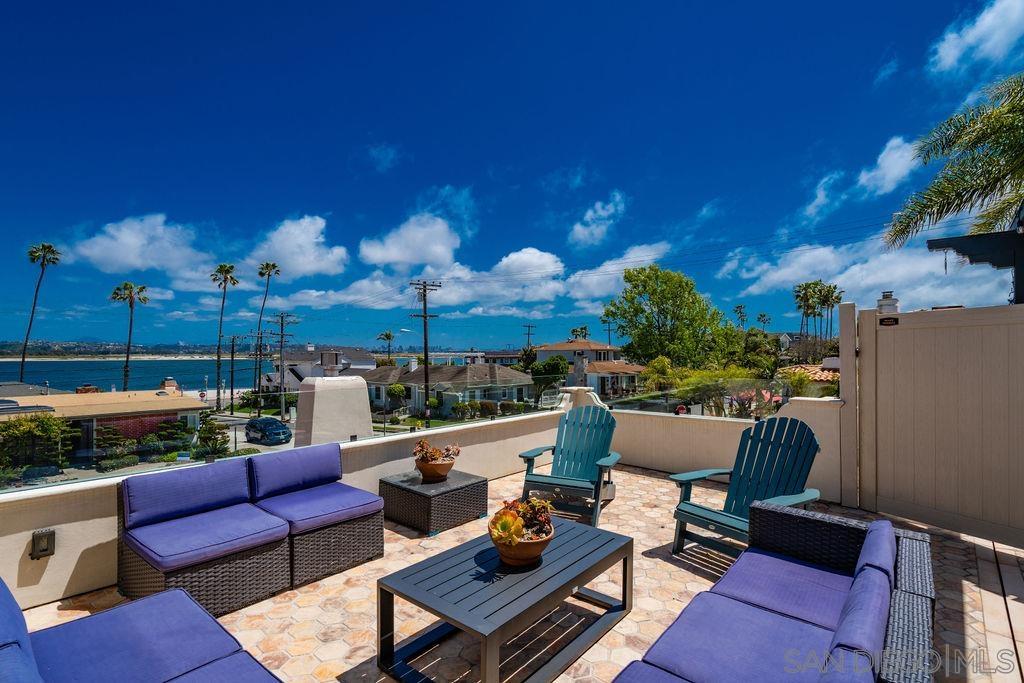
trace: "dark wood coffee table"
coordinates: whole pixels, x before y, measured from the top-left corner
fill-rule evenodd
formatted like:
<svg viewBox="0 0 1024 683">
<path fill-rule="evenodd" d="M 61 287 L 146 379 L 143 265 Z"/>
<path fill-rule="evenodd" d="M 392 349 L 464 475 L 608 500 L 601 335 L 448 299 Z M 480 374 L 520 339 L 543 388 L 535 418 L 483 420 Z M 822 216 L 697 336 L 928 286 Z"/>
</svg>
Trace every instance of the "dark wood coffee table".
<svg viewBox="0 0 1024 683">
<path fill-rule="evenodd" d="M 519 634 L 571 596 L 603 608 L 605 613 L 562 648 L 527 680 L 537 682 L 555 679 L 631 610 L 633 581 L 633 538 L 563 519 L 555 518 L 555 537 L 544 553 L 541 563 L 528 569 L 503 566 L 487 534 L 378 580 L 378 667 L 401 681 L 422 677 L 407 662 L 458 629 L 475 635 L 481 639 L 481 673 L 484 683 L 499 682 L 499 646 Z M 396 648 L 394 621 L 394 596 L 401 597 L 446 622 Z M 584 586 L 617 563 L 622 567 L 622 598 L 609 597 Z"/>
<path fill-rule="evenodd" d="M 484 477 L 454 470 L 450 471 L 446 480 L 434 483 L 423 483 L 420 473 L 416 470 L 381 478 L 379 482 L 379 493 L 384 501 L 384 518 L 421 531 L 431 536 L 486 515 L 488 499 L 488 480 Z"/>
</svg>

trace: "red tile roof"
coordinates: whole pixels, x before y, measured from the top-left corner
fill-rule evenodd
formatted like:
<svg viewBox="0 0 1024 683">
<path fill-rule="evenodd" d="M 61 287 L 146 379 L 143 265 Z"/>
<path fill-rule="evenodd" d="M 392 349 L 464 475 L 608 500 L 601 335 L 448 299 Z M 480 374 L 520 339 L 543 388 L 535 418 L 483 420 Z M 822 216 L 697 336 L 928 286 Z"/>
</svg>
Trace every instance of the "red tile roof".
<svg viewBox="0 0 1024 683">
<path fill-rule="evenodd" d="M 645 369 L 645 366 L 632 364 L 622 361 L 596 361 L 586 364 L 586 373 L 601 374 L 630 375 L 642 373 Z"/>
<path fill-rule="evenodd" d="M 787 374 L 801 371 L 809 375 L 812 381 L 819 382 L 831 382 L 840 380 L 840 373 L 838 370 L 826 369 L 819 365 L 807 364 L 783 367 L 778 372 L 782 374 Z"/>
<path fill-rule="evenodd" d="M 560 342 L 542 345 L 537 347 L 537 350 L 554 351 L 598 350 L 619 350 L 619 347 L 613 346 L 607 344 L 586 339 L 572 339 L 564 342 Z"/>
</svg>

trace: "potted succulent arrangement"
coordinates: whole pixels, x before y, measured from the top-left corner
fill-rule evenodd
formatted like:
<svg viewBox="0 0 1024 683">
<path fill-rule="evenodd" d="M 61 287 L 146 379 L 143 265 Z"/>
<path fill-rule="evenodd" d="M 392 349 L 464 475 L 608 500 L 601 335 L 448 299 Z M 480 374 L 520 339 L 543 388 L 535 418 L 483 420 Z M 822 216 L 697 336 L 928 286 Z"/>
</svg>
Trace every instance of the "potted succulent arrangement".
<svg viewBox="0 0 1024 683">
<path fill-rule="evenodd" d="M 457 444 L 449 444 L 441 448 L 432 447 L 426 439 L 420 439 L 414 447 L 415 465 L 420 474 L 424 483 L 435 483 L 445 480 L 461 450 Z"/>
<path fill-rule="evenodd" d="M 488 526 L 490 537 L 496 548 L 503 563 L 513 566 L 523 566 L 536 563 L 554 535 L 554 528 L 551 517 L 553 508 L 550 502 L 535 498 L 530 498 L 525 501 L 513 500 L 506 501 L 503 506 L 490 520 Z"/>
</svg>

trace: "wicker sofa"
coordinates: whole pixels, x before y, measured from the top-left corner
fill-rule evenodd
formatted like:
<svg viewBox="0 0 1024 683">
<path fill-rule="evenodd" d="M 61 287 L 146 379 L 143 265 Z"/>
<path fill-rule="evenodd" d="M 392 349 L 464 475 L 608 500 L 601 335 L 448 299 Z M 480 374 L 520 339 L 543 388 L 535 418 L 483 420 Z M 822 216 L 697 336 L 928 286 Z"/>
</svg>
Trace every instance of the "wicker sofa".
<svg viewBox="0 0 1024 683">
<path fill-rule="evenodd" d="M 250 458 L 248 463 L 254 504 L 264 511 L 287 522 L 290 548 L 290 581 L 292 586 L 298 586 L 383 556 L 383 499 L 376 495 L 340 482 L 342 475 L 339 445 L 332 443 L 266 454 Z"/>
<path fill-rule="evenodd" d="M 250 683 L 271 682 L 279 680 L 241 648 L 241 644 L 183 590 L 166 591 L 89 616 L 29 634 L 23 614 L 5 584 L 0 580 L 0 680 L 33 683 L 129 681 L 175 681 L 182 683 L 245 682 Z"/>
<path fill-rule="evenodd" d="M 928 535 L 893 528 L 889 521 L 863 522 L 759 502 L 750 507 L 750 546 L 711 589 L 694 597 L 676 620 L 640 660 L 632 663 L 615 679 L 618 683 L 722 680 L 866 682 L 871 681 L 914 682 L 932 680 L 928 669 L 934 592 Z"/>
<path fill-rule="evenodd" d="M 127 598 L 138 598 L 171 588 L 182 588 L 216 617 L 260 601 L 279 592 L 343 570 L 383 555 L 383 501 L 376 495 L 342 484 L 339 444 L 333 443 L 243 458 L 232 458 L 211 464 L 126 478 L 119 486 L 118 587 Z"/>
</svg>

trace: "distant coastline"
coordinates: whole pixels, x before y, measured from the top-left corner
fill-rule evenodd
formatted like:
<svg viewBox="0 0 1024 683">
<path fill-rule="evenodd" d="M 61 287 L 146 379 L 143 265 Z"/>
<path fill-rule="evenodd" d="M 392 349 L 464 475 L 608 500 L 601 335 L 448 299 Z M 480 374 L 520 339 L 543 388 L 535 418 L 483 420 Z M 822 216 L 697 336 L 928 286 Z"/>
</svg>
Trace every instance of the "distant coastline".
<svg viewBox="0 0 1024 683">
<path fill-rule="evenodd" d="M 118 361 L 124 359 L 124 354 L 117 355 L 71 356 L 30 356 L 26 360 L 31 362 L 42 361 Z M 215 360 L 217 356 L 204 354 L 196 355 L 168 355 L 138 354 L 132 356 L 131 361 L 163 361 L 186 360 Z M 0 358 L 0 362 L 20 362 L 20 357 L 6 356 Z"/>
</svg>

